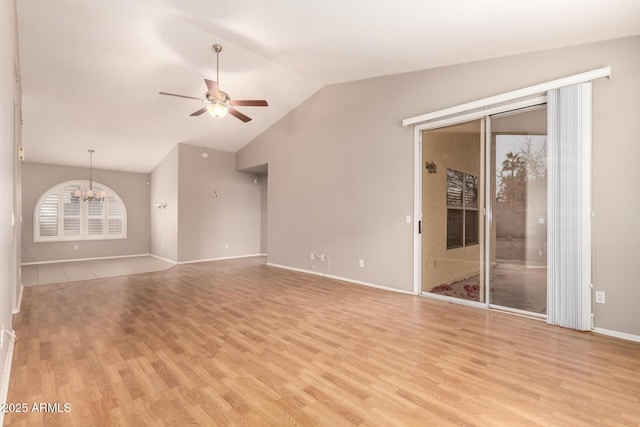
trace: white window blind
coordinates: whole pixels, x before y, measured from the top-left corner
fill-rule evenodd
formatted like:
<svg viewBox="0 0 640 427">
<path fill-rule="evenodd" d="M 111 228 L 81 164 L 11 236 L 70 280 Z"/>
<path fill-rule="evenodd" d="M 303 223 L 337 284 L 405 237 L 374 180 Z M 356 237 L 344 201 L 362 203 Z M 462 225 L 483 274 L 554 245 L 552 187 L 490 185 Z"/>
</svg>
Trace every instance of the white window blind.
<svg viewBox="0 0 640 427">
<path fill-rule="evenodd" d="M 121 198 L 112 190 L 103 184 L 93 183 L 93 191 L 105 191 L 106 197 L 104 201 L 83 201 L 73 196 L 75 191 L 89 188 L 89 181 L 71 181 L 56 185 L 43 194 L 37 204 L 34 213 L 34 242 L 81 240 L 120 239 L 127 238 L 126 215 L 126 208 Z"/>
</svg>

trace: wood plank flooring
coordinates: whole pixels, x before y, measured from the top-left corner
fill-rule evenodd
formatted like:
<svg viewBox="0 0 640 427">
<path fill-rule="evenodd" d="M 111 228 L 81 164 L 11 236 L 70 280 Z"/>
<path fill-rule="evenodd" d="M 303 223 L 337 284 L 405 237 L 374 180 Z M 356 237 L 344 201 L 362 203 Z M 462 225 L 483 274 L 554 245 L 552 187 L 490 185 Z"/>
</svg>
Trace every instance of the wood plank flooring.
<svg viewBox="0 0 640 427">
<path fill-rule="evenodd" d="M 71 412 L 7 413 L 5 426 L 75 425 L 110 426 L 347 426 L 506 425 L 561 426 L 640 425 L 640 343 L 548 326 L 540 321 L 379 290 L 266 266 L 262 258 L 179 265 L 167 271 L 74 283 L 24 288 L 22 311 L 16 316 L 16 342 L 8 403 L 70 403 Z"/>
</svg>

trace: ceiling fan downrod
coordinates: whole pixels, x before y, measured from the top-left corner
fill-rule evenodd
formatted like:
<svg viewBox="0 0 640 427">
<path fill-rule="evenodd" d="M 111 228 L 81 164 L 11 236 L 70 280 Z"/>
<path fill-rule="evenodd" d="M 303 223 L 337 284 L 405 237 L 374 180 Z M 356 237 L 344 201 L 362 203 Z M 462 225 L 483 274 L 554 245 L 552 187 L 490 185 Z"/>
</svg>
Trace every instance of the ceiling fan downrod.
<svg viewBox="0 0 640 427">
<path fill-rule="evenodd" d="M 213 47 L 213 49 L 216 53 L 216 80 L 219 86 L 220 83 L 219 78 L 219 54 L 222 50 L 222 46 L 219 44 L 214 44 Z"/>
</svg>

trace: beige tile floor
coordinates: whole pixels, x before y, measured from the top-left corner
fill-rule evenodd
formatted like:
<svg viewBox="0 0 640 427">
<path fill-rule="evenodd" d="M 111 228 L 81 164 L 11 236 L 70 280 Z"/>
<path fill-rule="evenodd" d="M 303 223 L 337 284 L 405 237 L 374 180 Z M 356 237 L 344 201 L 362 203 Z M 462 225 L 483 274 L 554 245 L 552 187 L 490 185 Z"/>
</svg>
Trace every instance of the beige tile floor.
<svg viewBox="0 0 640 427">
<path fill-rule="evenodd" d="M 29 286 L 70 282 L 95 279 L 166 270 L 174 266 L 173 263 L 149 256 L 141 256 L 137 257 L 80 261 L 28 265 L 22 266 L 22 281 L 24 286 Z"/>
</svg>

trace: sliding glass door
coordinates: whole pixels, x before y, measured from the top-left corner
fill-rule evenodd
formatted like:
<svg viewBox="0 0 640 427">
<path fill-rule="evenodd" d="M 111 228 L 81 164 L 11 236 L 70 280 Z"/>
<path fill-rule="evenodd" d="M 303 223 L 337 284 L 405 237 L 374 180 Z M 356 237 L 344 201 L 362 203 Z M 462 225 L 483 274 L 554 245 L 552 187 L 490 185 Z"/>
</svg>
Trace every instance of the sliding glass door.
<svg viewBox="0 0 640 427">
<path fill-rule="evenodd" d="M 422 209 L 423 216 L 422 239 L 422 291 L 434 295 L 478 302 L 486 302 L 482 274 L 483 238 L 484 240 L 482 215 L 483 187 L 482 173 L 484 142 L 484 119 L 422 132 Z"/>
<path fill-rule="evenodd" d="M 489 246 L 489 302 L 493 306 L 524 311 L 541 315 L 546 314 L 547 301 L 547 107 L 537 107 L 523 111 L 511 112 L 491 117 L 490 128 L 490 165 L 489 170 L 490 180 L 489 199 L 491 214 Z"/>
<path fill-rule="evenodd" d="M 546 314 L 547 272 L 547 166 L 546 107 L 536 106 L 463 123 L 422 131 L 422 223 L 421 272 L 422 292 L 432 297 L 542 315 Z"/>
</svg>

